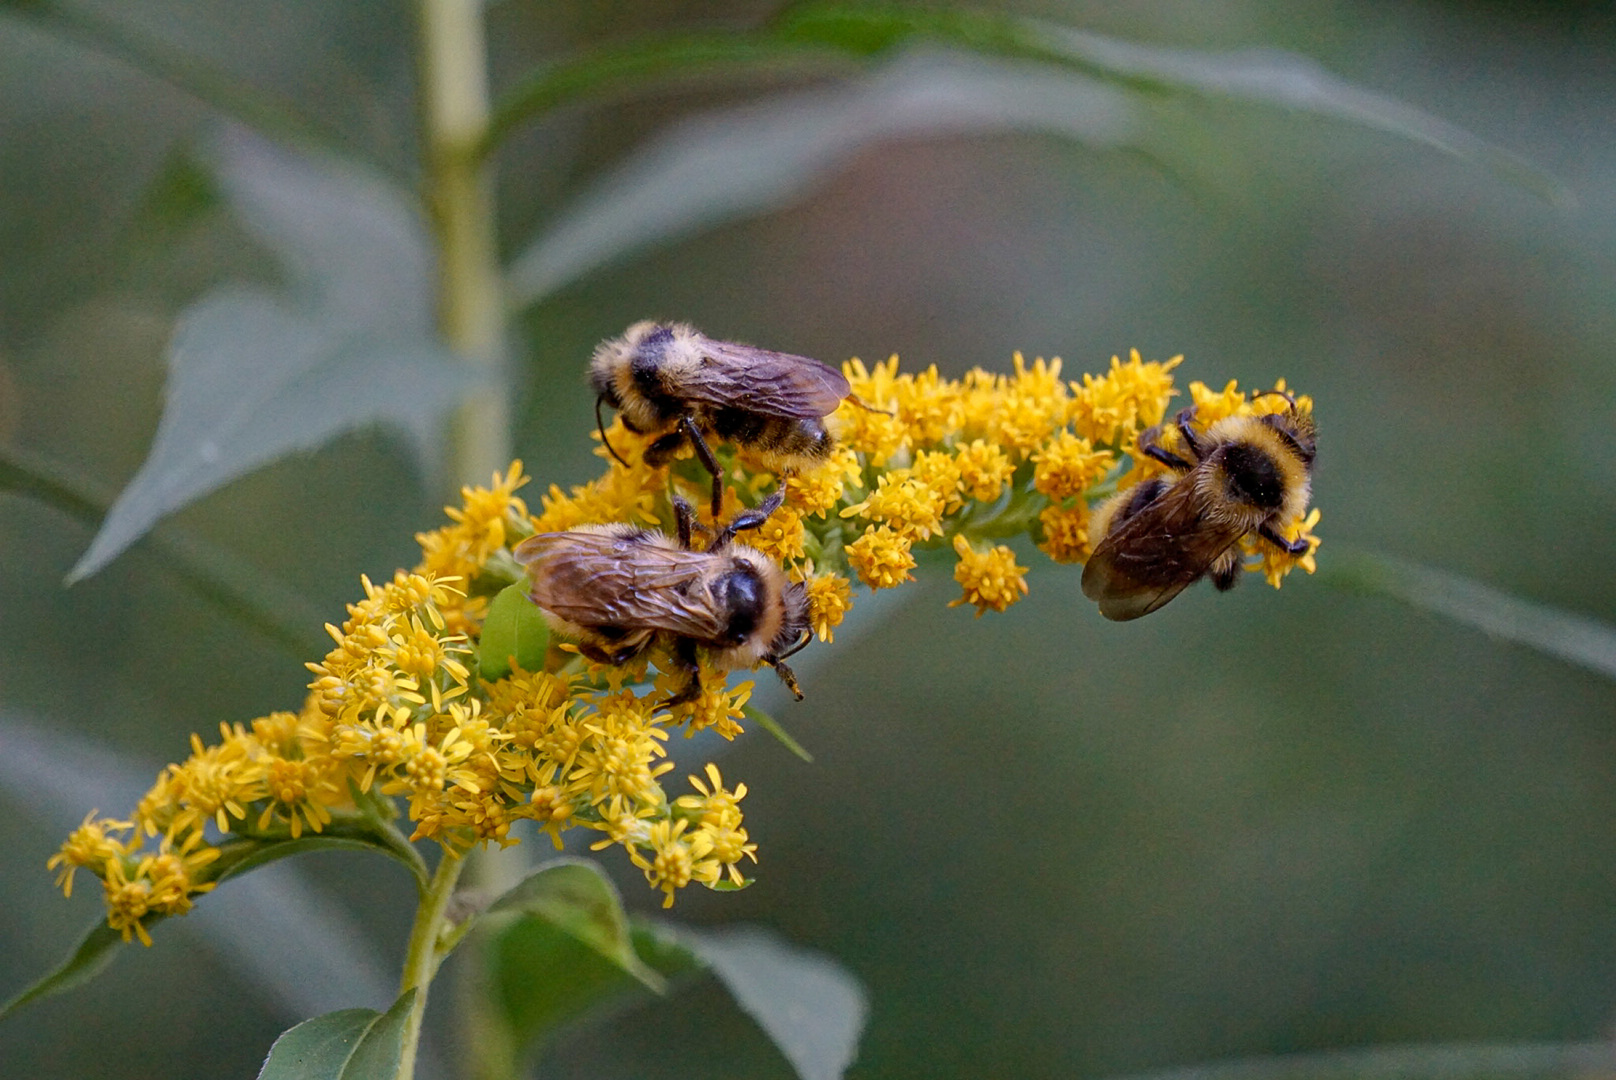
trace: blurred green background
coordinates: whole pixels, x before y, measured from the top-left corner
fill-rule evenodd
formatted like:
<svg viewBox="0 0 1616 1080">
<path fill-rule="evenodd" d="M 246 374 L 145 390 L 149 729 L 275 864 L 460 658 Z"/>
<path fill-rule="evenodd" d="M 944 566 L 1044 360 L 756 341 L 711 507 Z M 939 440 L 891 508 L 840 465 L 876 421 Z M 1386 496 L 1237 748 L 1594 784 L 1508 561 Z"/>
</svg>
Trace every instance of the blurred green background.
<svg viewBox="0 0 1616 1080">
<path fill-rule="evenodd" d="M 807 700 L 778 714 L 818 758 L 809 766 L 757 735 L 722 759 L 726 779 L 745 781 L 760 881 L 745 893 L 684 895 L 675 914 L 696 924 L 761 923 L 836 958 L 867 985 L 873 1010 L 853 1077 L 1108 1076 L 1228 1058 L 1415 1041 L 1603 1039 L 1616 1019 L 1616 684 L 1402 605 L 1295 575 L 1279 594 L 1252 582 L 1226 597 L 1197 588 L 1148 621 L 1108 625 L 1080 595 L 1077 572 L 1033 555 L 1030 597 L 1006 615 L 971 619 L 941 564 L 868 634 L 805 654 Z M 1168 104 L 1150 153 L 1102 151 L 1041 135 L 958 135 L 870 147 L 789 208 L 671 242 L 588 274 L 517 318 L 517 449 L 541 488 L 594 475 L 583 365 L 594 343 L 644 316 L 687 319 L 710 333 L 817 356 L 1008 370 L 1011 352 L 1062 357 L 1072 378 L 1135 346 L 1152 359 L 1184 353 L 1181 379 L 1265 385 L 1281 375 L 1318 402 L 1321 566 L 1351 547 L 1415 559 L 1581 615 L 1616 622 L 1616 439 L 1616 17 L 1610 4 L 1232 0 L 1046 3 L 1016 9 L 1128 39 L 1203 50 L 1285 47 L 1523 155 L 1570 185 L 1580 204 L 1559 209 L 1468 164 L 1360 127 L 1255 107 Z M 63 464 L 114 493 L 143 461 L 161 412 L 164 346 L 178 312 L 215 283 L 276 278 L 275 265 L 186 167 L 215 116 L 186 96 L 0 8 L 0 441 Z M 0 497 L 0 757 L 57 749 L 64 770 L 105 751 L 143 781 L 217 724 L 296 705 L 308 677 L 298 656 L 199 601 L 144 543 L 70 591 L 60 583 L 92 534 L 40 503 Z M 302 1017 L 186 919 L 89 986 L 0 1025 L 0 1075 L 41 1077 L 250 1077 L 275 1034 Z M 225 548 L 337 620 L 359 581 L 414 561 L 413 532 L 434 525 L 445 493 L 418 473 L 397 436 L 376 430 L 273 465 L 181 512 L 169 527 Z M 284 95 L 401 175 L 414 162 L 413 29 L 408 6 L 380 2 L 147 0 L 117 18 Z M 637 142 L 686 114 L 747 100 L 747 93 L 697 83 L 676 93 L 569 109 L 520 134 L 498 157 L 501 233 L 509 256 Z M 786 1076 L 786 1065 L 708 983 L 588 1025 L 545 1053 L 545 1076 Z M 96 889 L 61 901 L 43 864 L 84 811 L 123 812 L 121 791 L 69 808 L 14 780 L 0 792 L 0 999 L 53 963 L 101 909 Z M 489 9 L 496 86 L 561 50 L 642 30 L 756 23 L 764 4 L 503 3 Z M 332 854 L 297 866 L 387 985 L 402 953 L 411 896 L 404 874 L 378 860 Z M 612 859 L 631 908 L 654 911 L 658 897 Z M 432 1053 L 451 1063 L 456 1039 L 442 995 Z"/>
</svg>

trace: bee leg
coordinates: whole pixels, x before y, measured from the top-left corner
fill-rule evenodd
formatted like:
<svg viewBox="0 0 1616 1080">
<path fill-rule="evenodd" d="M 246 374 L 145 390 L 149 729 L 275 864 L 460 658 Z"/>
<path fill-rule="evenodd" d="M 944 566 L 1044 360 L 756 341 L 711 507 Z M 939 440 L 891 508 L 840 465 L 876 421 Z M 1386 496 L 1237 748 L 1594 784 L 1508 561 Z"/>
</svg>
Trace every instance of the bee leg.
<svg viewBox="0 0 1616 1080">
<path fill-rule="evenodd" d="M 1239 558 L 1226 556 L 1211 569 L 1210 576 L 1214 586 L 1219 591 L 1227 591 L 1231 589 L 1238 583 L 1242 566 Z"/>
<path fill-rule="evenodd" d="M 740 513 L 720 530 L 709 550 L 718 550 L 728 545 L 737 532 L 760 528 L 767 520 L 784 502 L 784 492 L 776 491 L 767 498 L 757 508 Z"/>
<path fill-rule="evenodd" d="M 687 439 L 683 431 L 675 431 L 655 439 L 643 452 L 642 458 L 648 466 L 659 467 L 667 463 Z"/>
<path fill-rule="evenodd" d="M 1143 454 L 1178 472 L 1187 472 L 1193 467 L 1191 463 L 1165 449 L 1157 442 L 1160 432 L 1160 427 L 1153 427 L 1141 433 L 1138 440 L 1138 447 Z"/>
<path fill-rule="evenodd" d="M 1191 425 L 1196 412 L 1196 407 L 1192 405 L 1180 411 L 1175 418 L 1175 424 L 1185 444 L 1198 461 L 1203 459 L 1205 455 L 1201 441 Z"/>
<path fill-rule="evenodd" d="M 615 666 L 620 666 L 630 660 L 641 651 L 639 646 L 631 646 L 611 651 L 593 643 L 579 643 L 578 648 L 581 655 L 593 663 Z M 606 628 L 606 636 L 610 637 L 613 628 Z"/>
<path fill-rule="evenodd" d="M 701 694 L 700 670 L 696 655 L 694 641 L 688 638 L 678 638 L 672 651 L 674 665 L 687 676 L 683 687 L 662 703 L 664 707 L 671 708 L 685 704 L 696 699 Z"/>
<path fill-rule="evenodd" d="M 1259 526 L 1257 531 L 1259 535 L 1290 555 L 1297 556 L 1306 555 L 1311 545 L 1306 538 L 1299 537 L 1293 541 L 1288 541 L 1275 532 L 1269 524 L 1265 524 Z"/>
<path fill-rule="evenodd" d="M 695 511 L 689 502 L 675 493 L 672 497 L 672 504 L 675 515 L 678 542 L 681 548 L 691 550 L 692 529 L 695 519 Z"/>
<path fill-rule="evenodd" d="M 782 661 L 776 661 L 773 665 L 777 674 L 797 701 L 802 701 L 805 697 L 800 689 L 793 671 Z"/>
<path fill-rule="evenodd" d="M 722 470 L 713 452 L 690 416 L 685 414 L 680 421 L 680 430 L 691 443 L 700 461 L 713 477 L 712 516 L 716 523 L 722 509 L 723 493 L 723 481 Z"/>
</svg>

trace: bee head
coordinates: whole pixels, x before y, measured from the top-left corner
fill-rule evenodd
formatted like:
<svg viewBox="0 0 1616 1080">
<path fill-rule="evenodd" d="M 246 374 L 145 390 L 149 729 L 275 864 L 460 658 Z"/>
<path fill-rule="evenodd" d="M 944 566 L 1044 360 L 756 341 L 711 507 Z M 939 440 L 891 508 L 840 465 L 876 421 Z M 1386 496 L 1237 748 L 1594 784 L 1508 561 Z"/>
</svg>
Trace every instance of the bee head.
<svg viewBox="0 0 1616 1080">
<path fill-rule="evenodd" d="M 1305 511 L 1309 496 L 1314 443 L 1310 416 L 1291 410 L 1259 417 L 1235 416 L 1220 420 L 1207 431 L 1207 439 L 1215 446 L 1205 461 L 1213 467 L 1205 476 L 1209 494 L 1239 516 L 1250 513 L 1262 518 L 1277 516 L 1281 520 L 1290 520 Z"/>
<path fill-rule="evenodd" d="M 786 582 L 781 595 L 783 614 L 780 627 L 771 642 L 765 660 L 776 663 L 800 650 L 810 639 L 809 607 L 806 586 L 803 582 Z"/>
<path fill-rule="evenodd" d="M 1302 462 L 1310 472 L 1316 456 L 1316 428 L 1312 416 L 1295 408 L 1293 402 L 1293 407 L 1283 412 L 1261 416 L 1260 421 L 1275 431 Z"/>
</svg>

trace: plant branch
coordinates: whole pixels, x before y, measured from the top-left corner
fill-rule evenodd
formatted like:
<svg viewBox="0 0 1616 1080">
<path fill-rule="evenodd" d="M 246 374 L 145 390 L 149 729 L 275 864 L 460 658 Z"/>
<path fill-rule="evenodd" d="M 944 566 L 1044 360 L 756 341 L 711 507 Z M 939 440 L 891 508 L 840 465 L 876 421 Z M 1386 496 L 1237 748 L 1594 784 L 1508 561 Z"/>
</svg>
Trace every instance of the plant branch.
<svg viewBox="0 0 1616 1080">
<path fill-rule="evenodd" d="M 488 378 L 462 404 L 453 421 L 451 456 L 453 485 L 486 482 L 495 470 L 505 468 L 511 457 L 508 393 L 504 385 L 505 349 L 504 293 L 496 242 L 492 183 L 479 153 L 489 124 L 489 98 L 483 24 L 484 0 L 419 0 L 420 72 L 427 209 L 437 240 L 437 314 L 439 331 L 453 351 Z"/>
<path fill-rule="evenodd" d="M 403 1033 L 402 1050 L 396 1080 L 412 1080 L 429 987 L 443 956 L 438 944 L 448 906 L 464 864 L 464 859 L 445 851 L 440 860 L 418 909 L 409 940 L 400 987 L 401 995 L 414 987 L 417 993 Z"/>
</svg>

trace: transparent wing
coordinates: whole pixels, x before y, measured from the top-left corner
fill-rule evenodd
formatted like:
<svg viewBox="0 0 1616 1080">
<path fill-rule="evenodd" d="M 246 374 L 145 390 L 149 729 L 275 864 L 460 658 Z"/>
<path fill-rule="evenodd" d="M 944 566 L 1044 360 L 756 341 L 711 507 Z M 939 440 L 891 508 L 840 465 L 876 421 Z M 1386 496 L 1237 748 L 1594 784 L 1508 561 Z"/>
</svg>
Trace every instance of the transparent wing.
<svg viewBox="0 0 1616 1080">
<path fill-rule="evenodd" d="M 679 549 L 660 534 L 634 530 L 617 531 L 552 533 L 533 536 L 518 546 L 514 556 L 529 567 L 530 596 L 539 607 L 580 626 L 665 631 L 710 641 L 721 637 L 728 623 L 705 583 L 716 556 Z"/>
<path fill-rule="evenodd" d="M 708 405 L 741 408 L 751 412 L 796 419 L 816 418 L 832 414 L 851 390 L 842 374 L 812 358 L 751 347 L 702 337 L 701 344 L 703 364 L 701 377 L 693 381 L 689 396 Z"/>
<path fill-rule="evenodd" d="M 1208 571 L 1217 558 L 1239 539 L 1240 533 L 1230 526 L 1211 523 L 1202 514 L 1191 483 L 1180 481 L 1121 525 L 1098 545 L 1082 573 L 1083 595 L 1098 602 L 1101 613 L 1110 620 L 1123 621 L 1135 619 L 1159 609 Z"/>
</svg>

